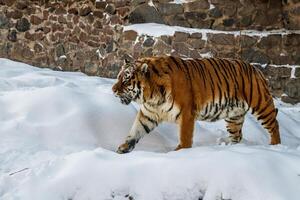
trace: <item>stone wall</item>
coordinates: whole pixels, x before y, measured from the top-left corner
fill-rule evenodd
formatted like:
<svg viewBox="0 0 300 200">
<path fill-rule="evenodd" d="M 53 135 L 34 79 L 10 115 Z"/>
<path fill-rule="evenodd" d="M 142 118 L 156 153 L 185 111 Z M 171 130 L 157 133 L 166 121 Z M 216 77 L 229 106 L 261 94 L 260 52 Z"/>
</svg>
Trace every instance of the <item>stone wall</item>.
<svg viewBox="0 0 300 200">
<path fill-rule="evenodd" d="M 252 29 L 259 30 L 268 29 L 266 30 L 284 28 L 296 30 L 300 28 L 300 7 L 298 0 L 217 0 L 208 0 L 186 1 L 182 4 L 170 4 L 171 0 L 153 0 L 154 7 L 148 4 L 149 1 L 145 0 L 133 0 L 134 8 L 132 12 L 129 16 L 129 23 L 140 23 L 151 22 L 162 23 L 172 25 L 196 28 L 206 28 L 220 30 L 235 30 Z"/>
<path fill-rule="evenodd" d="M 189 1 L 183 4 L 173 4 L 166 0 L 155 1 L 135 0 L 114 0 L 106 1 L 84 0 L 80 1 L 70 0 L 0 0 L 0 56 L 42 67 L 49 67 L 56 70 L 73 71 L 81 71 L 89 75 L 95 75 L 107 77 L 115 77 L 124 58 L 169 54 L 184 57 L 199 58 L 207 56 L 215 56 L 229 58 L 240 58 L 253 63 L 265 64 L 261 69 L 268 78 L 274 95 L 281 97 L 286 101 L 294 103 L 300 101 L 300 71 L 298 67 L 286 65 L 300 65 L 300 3 L 295 0 L 254 0 L 203 0 Z M 208 33 L 201 31 L 191 34 L 176 31 L 174 35 L 164 35 L 157 37 L 140 34 L 131 30 L 124 30 L 123 25 L 142 22 L 155 22 L 194 28 L 210 28 L 218 31 Z M 254 28 L 257 32 L 248 32 Z M 285 29 L 285 30 L 271 31 L 275 29 Z"/>
<path fill-rule="evenodd" d="M 116 50 L 124 21 L 122 18 L 130 9 L 127 5 L 129 1 L 119 1 L 112 4 L 108 1 L 104 2 L 84 1 L 47 1 L 1 0 L 0 5 L 0 57 L 4 57 L 25 62 L 36 66 L 47 67 L 69 71 L 81 71 L 90 75 L 96 75 L 112 77 L 116 76 L 117 66 L 116 62 L 112 67 L 106 64 L 109 59 L 117 60 Z M 99 66 L 103 66 L 100 71 Z"/>
</svg>

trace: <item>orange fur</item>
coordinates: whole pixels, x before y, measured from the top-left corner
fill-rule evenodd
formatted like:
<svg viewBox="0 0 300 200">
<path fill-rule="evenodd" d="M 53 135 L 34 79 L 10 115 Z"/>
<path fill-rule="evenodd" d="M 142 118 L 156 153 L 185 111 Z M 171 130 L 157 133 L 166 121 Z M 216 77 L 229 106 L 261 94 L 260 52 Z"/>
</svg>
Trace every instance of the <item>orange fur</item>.
<svg viewBox="0 0 300 200">
<path fill-rule="evenodd" d="M 192 142 L 194 127 L 195 120 L 215 121 L 221 119 L 225 119 L 227 123 L 227 128 L 230 135 L 231 142 L 235 143 L 240 142 L 242 135 L 242 127 L 245 115 L 248 110 L 252 112 L 270 134 L 270 144 L 276 144 L 280 143 L 280 139 L 278 123 L 276 119 L 277 111 L 274 106 L 273 100 L 268 88 L 267 83 L 261 72 L 253 66 L 240 60 L 232 60 L 215 58 L 197 59 L 190 59 L 186 60 L 174 57 L 167 56 L 165 57 L 150 57 L 140 59 L 131 65 L 133 68 L 132 77 L 129 84 L 133 85 L 139 82 L 141 88 L 142 94 L 136 101 L 141 104 L 141 109 L 133 128 L 125 144 L 135 139 L 135 143 L 142 137 L 136 137 L 136 132 L 143 128 L 147 131 L 147 126 L 151 127 L 151 131 L 159 123 L 163 121 L 170 121 L 179 124 L 179 143 L 176 149 L 187 148 L 192 147 Z M 121 70 L 117 83 L 112 87 L 115 93 L 122 93 L 128 85 L 122 83 L 122 72 Z"/>
</svg>

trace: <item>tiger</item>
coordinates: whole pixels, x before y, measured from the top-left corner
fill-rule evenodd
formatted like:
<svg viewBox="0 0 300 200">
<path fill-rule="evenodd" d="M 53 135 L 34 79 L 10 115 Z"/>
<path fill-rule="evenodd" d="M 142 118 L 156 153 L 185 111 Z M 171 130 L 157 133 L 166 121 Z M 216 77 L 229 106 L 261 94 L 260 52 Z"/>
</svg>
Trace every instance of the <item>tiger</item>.
<svg viewBox="0 0 300 200">
<path fill-rule="evenodd" d="M 228 143 L 233 144 L 239 143 L 242 138 L 242 128 L 246 112 L 251 112 L 269 134 L 270 138 L 269 144 L 274 145 L 281 143 L 278 122 L 276 118 L 278 111 L 275 107 L 272 96 L 269 90 L 267 81 L 262 73 L 257 67 L 239 59 L 211 58 L 191 59 L 187 59 L 171 56 L 151 56 L 137 59 L 131 62 L 125 61 L 112 88 L 113 93 L 123 104 L 127 105 L 133 101 L 139 104 L 140 108 L 128 135 L 125 140 L 125 142 L 118 147 L 117 153 L 127 153 L 132 151 L 140 139 L 145 135 L 149 133 L 162 122 L 172 122 L 177 124 L 179 128 L 179 141 L 175 150 L 192 147 L 194 127 L 196 120 L 213 122 L 219 120 L 224 119 L 226 123 L 226 129 L 229 134 Z"/>
</svg>

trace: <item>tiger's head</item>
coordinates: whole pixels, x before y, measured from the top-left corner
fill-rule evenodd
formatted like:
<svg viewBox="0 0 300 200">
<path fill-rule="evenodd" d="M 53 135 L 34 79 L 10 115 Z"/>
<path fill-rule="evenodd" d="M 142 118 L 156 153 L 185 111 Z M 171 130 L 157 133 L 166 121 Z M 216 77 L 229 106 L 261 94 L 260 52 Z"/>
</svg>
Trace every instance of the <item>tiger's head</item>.
<svg viewBox="0 0 300 200">
<path fill-rule="evenodd" d="M 147 67 L 147 64 L 143 64 L 135 62 L 135 63 L 130 62 L 126 61 L 122 67 L 117 77 L 117 82 L 113 85 L 112 90 L 115 96 L 119 98 L 120 98 L 121 103 L 127 105 L 132 101 L 137 101 L 141 98 L 143 91 L 142 92 L 145 81 L 143 77 L 147 72 L 145 71 Z"/>
</svg>

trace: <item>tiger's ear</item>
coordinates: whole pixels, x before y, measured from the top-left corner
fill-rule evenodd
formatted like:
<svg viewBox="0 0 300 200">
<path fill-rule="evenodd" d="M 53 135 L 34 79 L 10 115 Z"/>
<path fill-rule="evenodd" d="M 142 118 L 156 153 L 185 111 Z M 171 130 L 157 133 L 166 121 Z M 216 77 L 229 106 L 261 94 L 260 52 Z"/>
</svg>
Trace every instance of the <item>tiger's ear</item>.
<svg viewBox="0 0 300 200">
<path fill-rule="evenodd" d="M 149 72 L 148 68 L 148 64 L 144 63 L 143 63 L 141 67 L 141 72 L 145 74 Z"/>
<path fill-rule="evenodd" d="M 149 68 L 147 63 L 143 63 L 141 66 L 141 71 L 142 75 L 148 78 L 150 77 L 150 73 Z"/>
</svg>

